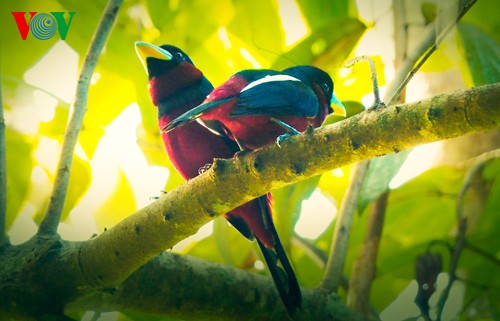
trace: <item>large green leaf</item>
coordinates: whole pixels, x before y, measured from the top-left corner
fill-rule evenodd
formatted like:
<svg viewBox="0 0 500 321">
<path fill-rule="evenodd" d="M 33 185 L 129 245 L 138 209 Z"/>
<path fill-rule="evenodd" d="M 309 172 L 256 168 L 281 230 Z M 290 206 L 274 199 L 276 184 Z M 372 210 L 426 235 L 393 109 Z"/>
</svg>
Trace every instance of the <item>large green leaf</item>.
<svg viewBox="0 0 500 321">
<path fill-rule="evenodd" d="M 275 225 L 281 240 L 285 248 L 289 245 L 297 220 L 299 219 L 302 208 L 302 202 L 310 197 L 317 185 L 321 176 L 319 175 L 304 180 L 273 191 L 273 208 Z"/>
<path fill-rule="evenodd" d="M 219 253 L 225 264 L 241 267 L 246 264 L 253 248 L 253 244 L 237 231 L 234 227 L 230 226 L 226 220 L 222 217 L 220 217 L 214 220 L 213 231 L 213 237 Z"/>
<path fill-rule="evenodd" d="M 311 256 L 307 255 L 304 249 L 295 245 L 289 253 L 289 258 L 293 257 L 293 261 L 294 271 L 298 279 L 300 285 L 304 287 L 313 288 L 318 286 L 322 278 L 323 273 L 323 267 L 318 265 L 317 262 L 312 259 Z"/>
<path fill-rule="evenodd" d="M 337 1 L 323 0 L 310 1 L 304 0 L 298 0 L 297 3 L 311 28 L 314 30 L 324 25 L 336 20 L 341 19 L 349 15 L 356 17 L 355 7 L 352 0 L 341 0 Z"/>
<path fill-rule="evenodd" d="M 466 52 L 466 56 L 471 74 L 475 85 L 482 85 L 492 83 L 500 82 L 500 44 L 480 29 L 474 25 L 462 22 L 458 27 Z"/>
<path fill-rule="evenodd" d="M 255 56 L 264 56 L 270 60 L 274 60 L 278 54 L 282 51 L 282 47 L 284 43 L 284 33 L 275 3 L 269 0 L 256 0 L 252 1 L 235 1 L 235 17 L 228 26 L 228 31 L 236 35 L 248 45 L 247 50 Z"/>
<path fill-rule="evenodd" d="M 330 72 L 336 71 L 341 67 L 364 32 L 366 28 L 359 20 L 350 18 L 331 20 L 329 23 L 316 30 L 286 53 L 279 57 L 272 65 L 272 69 L 283 69 L 292 65 L 309 64 L 313 64 Z"/>
<path fill-rule="evenodd" d="M 410 150 L 406 150 L 398 153 L 387 155 L 370 160 L 370 165 L 364 182 L 361 191 L 358 204 L 359 212 L 362 212 L 369 203 L 377 198 L 389 189 L 389 184 L 398 172 L 409 154 Z"/>
<path fill-rule="evenodd" d="M 487 34 L 498 42 L 500 42 L 500 21 L 498 18 L 498 14 L 497 10 L 498 6 L 498 0 L 482 0 L 481 1 L 477 1 L 462 19 L 462 21 L 472 24 L 480 28 Z"/>
<path fill-rule="evenodd" d="M 379 254 L 377 268 L 377 278 L 373 285 L 371 297 L 372 303 L 378 309 L 385 307 L 403 290 L 414 277 L 414 268 L 416 256 L 423 252 L 432 240 L 450 240 L 450 237 L 456 226 L 456 196 L 461 186 L 463 177 L 463 170 L 452 167 L 441 167 L 426 172 L 395 190 L 390 194 L 381 244 Z"/>
<path fill-rule="evenodd" d="M 28 137 L 6 127 L 6 146 L 7 186 L 7 208 L 6 227 L 9 228 L 15 220 L 24 201 L 30 184 L 33 163 L 32 154 L 32 147 L 33 143 Z"/>
<path fill-rule="evenodd" d="M 148 15 L 151 20 L 153 24 L 156 28 L 161 30 L 167 25 L 171 23 L 179 12 L 178 1 L 176 6 L 174 1 L 169 1 L 146 0 L 145 3 L 147 10 Z"/>
<path fill-rule="evenodd" d="M 212 235 L 190 245 L 183 253 L 194 256 L 218 263 L 230 265 L 249 270 L 257 271 L 253 266 L 258 257 L 255 252 L 259 252 L 256 242 L 252 242 L 248 240 L 233 227 L 229 225 L 225 218 L 221 217 L 214 220 L 213 231 Z"/>
</svg>

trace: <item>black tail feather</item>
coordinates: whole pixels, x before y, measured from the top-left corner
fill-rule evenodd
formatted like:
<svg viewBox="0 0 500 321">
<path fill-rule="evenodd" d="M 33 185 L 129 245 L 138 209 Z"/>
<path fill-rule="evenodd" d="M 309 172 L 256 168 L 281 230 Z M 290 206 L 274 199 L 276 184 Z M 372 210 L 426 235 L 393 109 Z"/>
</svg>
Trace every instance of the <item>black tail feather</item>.
<svg viewBox="0 0 500 321">
<path fill-rule="evenodd" d="M 300 308 L 302 299 L 301 290 L 295 275 L 281 244 L 280 242 L 277 248 L 275 243 L 275 250 L 267 248 L 264 244 L 257 240 L 258 243 L 266 262 L 282 301 L 290 315 L 294 314 L 296 310 Z M 280 247 L 280 251 L 276 250 Z"/>
<path fill-rule="evenodd" d="M 259 240 L 257 238 L 257 241 L 273 279 L 280 296 L 288 312 L 291 316 L 301 307 L 302 297 L 301 290 L 294 272 L 279 238 L 266 203 L 266 206 L 262 206 L 266 224 L 273 236 L 274 249 L 269 248 Z M 258 198 L 263 202 L 265 202 L 265 197 Z"/>
</svg>

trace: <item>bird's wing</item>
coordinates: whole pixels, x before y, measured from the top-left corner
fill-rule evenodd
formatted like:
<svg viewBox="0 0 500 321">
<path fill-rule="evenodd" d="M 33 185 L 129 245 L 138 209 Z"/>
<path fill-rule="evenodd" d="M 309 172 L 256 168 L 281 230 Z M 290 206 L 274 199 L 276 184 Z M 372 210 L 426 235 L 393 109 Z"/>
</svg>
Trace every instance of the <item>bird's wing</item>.
<svg viewBox="0 0 500 321">
<path fill-rule="evenodd" d="M 256 81 L 252 82 L 240 91 L 236 105 L 230 116 L 237 116 L 252 115 L 295 116 L 315 117 L 319 109 L 319 104 L 316 96 L 313 90 L 308 86 L 296 78 L 286 75 L 273 75 L 264 77 Z"/>
<path fill-rule="evenodd" d="M 176 128 L 192 121 L 200 117 L 203 113 L 229 101 L 236 97 L 228 97 L 215 101 L 211 101 L 201 104 L 186 112 L 170 122 L 166 126 L 162 128 L 162 132 L 168 132 Z"/>
</svg>

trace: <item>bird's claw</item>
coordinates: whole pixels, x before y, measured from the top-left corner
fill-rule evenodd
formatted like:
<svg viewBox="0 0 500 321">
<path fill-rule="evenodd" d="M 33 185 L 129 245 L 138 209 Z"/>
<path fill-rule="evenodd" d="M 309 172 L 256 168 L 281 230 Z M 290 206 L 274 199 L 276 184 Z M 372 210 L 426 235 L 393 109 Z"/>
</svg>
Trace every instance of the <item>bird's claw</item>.
<svg viewBox="0 0 500 321">
<path fill-rule="evenodd" d="M 280 149 L 281 147 L 281 143 L 290 137 L 296 135 L 295 133 L 288 132 L 278 136 L 276 139 L 276 144 Z"/>
<path fill-rule="evenodd" d="M 200 175 L 207 171 L 212 167 L 212 163 L 208 163 L 204 165 L 198 169 L 198 174 Z"/>
</svg>

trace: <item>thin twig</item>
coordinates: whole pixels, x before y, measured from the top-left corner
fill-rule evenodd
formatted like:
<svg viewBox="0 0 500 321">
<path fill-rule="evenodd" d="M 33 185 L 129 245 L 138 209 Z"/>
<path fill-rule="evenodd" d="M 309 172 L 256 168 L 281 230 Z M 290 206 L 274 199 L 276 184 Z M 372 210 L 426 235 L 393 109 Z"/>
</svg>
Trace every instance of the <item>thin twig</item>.
<svg viewBox="0 0 500 321">
<path fill-rule="evenodd" d="M 467 219 L 466 215 L 464 213 L 464 198 L 466 193 L 472 185 L 474 179 L 485 166 L 485 162 L 481 161 L 470 169 L 465 176 L 463 185 L 457 197 L 457 206 L 456 210 L 457 216 L 458 227 L 456 239 L 451 258 L 448 282 L 439 299 L 437 307 L 437 316 L 436 321 L 440 321 L 442 316 L 443 310 L 451 290 L 453 283 L 457 278 L 456 273 L 460 256 L 466 245 Z"/>
<path fill-rule="evenodd" d="M 465 247 L 465 249 L 469 250 L 482 257 L 492 263 L 500 267 L 500 260 L 494 255 L 488 252 L 469 242 L 466 242 Z"/>
<path fill-rule="evenodd" d="M 376 74 L 376 69 L 374 61 L 369 56 L 363 55 L 362 56 L 358 56 L 351 59 L 347 62 L 345 67 L 349 68 L 350 67 L 351 67 L 355 64 L 363 60 L 369 63 L 370 67 L 372 84 L 374 99 L 373 108 L 376 108 L 383 105 L 383 103 L 381 100 L 379 92 L 378 78 Z"/>
<path fill-rule="evenodd" d="M 351 182 L 342 201 L 337 220 L 330 249 L 330 252 L 321 286 L 325 290 L 332 292 L 337 292 L 343 273 L 347 251 L 350 232 L 362 185 L 364 181 L 364 178 L 369 166 L 369 161 L 363 161 L 356 164 L 351 176 Z"/>
<path fill-rule="evenodd" d="M 1 78 L 0 81 L 0 246 L 8 242 L 7 238 L 6 229 L 6 222 L 7 208 L 6 204 L 7 200 L 6 196 L 7 192 L 6 175 L 6 147 L 5 126 L 5 122 L 3 112 L 2 92 L 1 87 Z"/>
<path fill-rule="evenodd" d="M 372 204 L 368 218 L 368 225 L 363 246 L 353 266 L 351 276 L 349 291 L 347 297 L 347 306 L 366 315 L 372 314 L 369 303 L 369 298 L 372 282 L 375 277 L 376 271 L 376 262 L 379 245 L 381 238 L 385 216 L 389 191 L 386 191 Z M 374 317 L 378 317 L 376 314 Z"/>
<path fill-rule="evenodd" d="M 458 15 L 455 20 L 451 22 L 443 28 L 439 35 L 436 35 L 436 32 L 433 28 L 425 38 L 423 44 L 422 42 L 422 47 L 418 48 L 420 51 L 425 44 L 430 45 L 428 44 L 432 43 L 431 47 L 407 75 L 405 79 L 400 83 L 398 89 L 396 90 L 387 104 L 390 105 L 394 104 L 398 99 L 398 97 L 402 91 L 420 68 L 437 49 L 442 42 L 448 34 L 456 25 L 470 8 L 478 1 L 476 0 L 471 0 L 464 5 L 461 9 Z M 417 60 L 419 56 L 411 56 L 416 57 Z"/>
<path fill-rule="evenodd" d="M 62 213 L 69 183 L 70 173 L 73 156 L 73 152 L 76 145 L 79 133 L 82 127 L 83 120 L 87 107 L 88 90 L 91 78 L 97 64 L 98 59 L 105 44 L 118 12 L 122 0 L 110 0 L 105 9 L 86 55 L 79 78 L 71 116 L 65 135 L 60 158 L 56 174 L 54 185 L 47 210 L 39 227 L 39 234 L 53 235 L 57 233 L 57 229 Z"/>
</svg>

